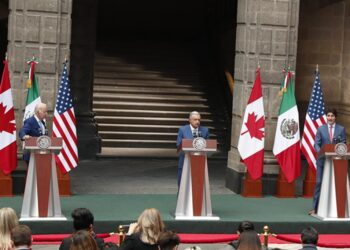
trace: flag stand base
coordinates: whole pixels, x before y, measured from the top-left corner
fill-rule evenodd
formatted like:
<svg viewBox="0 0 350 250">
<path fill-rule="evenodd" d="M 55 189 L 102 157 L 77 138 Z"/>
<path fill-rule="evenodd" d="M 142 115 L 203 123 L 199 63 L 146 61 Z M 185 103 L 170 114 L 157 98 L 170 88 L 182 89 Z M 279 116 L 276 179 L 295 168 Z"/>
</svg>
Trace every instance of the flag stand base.
<svg viewBox="0 0 350 250">
<path fill-rule="evenodd" d="M 280 171 L 277 182 L 276 193 L 275 197 L 280 198 L 295 198 L 295 182 L 288 183 L 288 182 L 285 176 L 281 170 Z"/>
<path fill-rule="evenodd" d="M 303 182 L 303 197 L 306 198 L 311 198 L 313 197 L 314 189 L 316 181 L 316 177 L 314 172 L 312 168 L 312 167 L 309 166 L 307 170 L 307 172 L 305 178 Z"/>
<path fill-rule="evenodd" d="M 62 196 L 71 196 L 70 183 L 70 178 L 69 173 L 67 173 L 63 174 L 59 168 L 57 168 L 57 175 L 59 190 L 59 195 Z"/>
<path fill-rule="evenodd" d="M 0 197 L 9 197 L 13 196 L 13 182 L 11 174 L 7 175 L 5 175 L 0 169 Z"/>
<path fill-rule="evenodd" d="M 241 194 L 241 196 L 246 197 L 257 198 L 261 198 L 262 196 L 262 183 L 261 179 L 255 180 L 253 180 L 248 172 L 247 171 L 243 184 L 243 190 Z"/>
</svg>

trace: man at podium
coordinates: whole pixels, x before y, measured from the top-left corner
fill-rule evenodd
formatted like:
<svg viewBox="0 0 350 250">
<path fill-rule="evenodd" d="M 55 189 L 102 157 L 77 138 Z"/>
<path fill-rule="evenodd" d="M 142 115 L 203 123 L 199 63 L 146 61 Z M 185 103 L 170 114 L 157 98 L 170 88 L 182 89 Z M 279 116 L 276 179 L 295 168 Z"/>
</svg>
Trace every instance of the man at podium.
<svg viewBox="0 0 350 250">
<path fill-rule="evenodd" d="M 46 103 L 37 103 L 34 110 L 34 115 L 24 121 L 24 125 L 23 126 L 19 132 L 19 136 L 22 141 L 31 137 L 38 137 L 42 135 L 47 135 L 46 120 L 45 120 L 47 116 L 48 112 Z M 22 155 L 24 160 L 28 165 L 30 156 L 30 152 L 28 152 Z"/>
<path fill-rule="evenodd" d="M 192 139 L 198 137 L 203 137 L 204 139 L 208 139 L 209 137 L 209 132 L 208 128 L 201 126 L 200 127 L 200 122 L 201 118 L 200 113 L 196 111 L 192 111 L 189 116 L 189 124 L 183 126 L 179 128 L 176 144 L 177 148 L 179 148 L 183 139 Z M 179 155 L 178 168 L 178 186 L 180 186 L 180 183 L 181 179 L 184 160 L 184 154 L 182 151 Z"/>
<path fill-rule="evenodd" d="M 326 111 L 327 123 L 319 127 L 316 132 L 315 143 L 314 147 L 317 153 L 319 153 L 320 149 L 326 144 L 346 143 L 346 139 L 345 128 L 340 125 L 335 123 L 337 115 L 337 109 L 327 109 Z M 313 204 L 313 209 L 308 213 L 311 215 L 317 213 L 318 204 L 319 200 L 324 167 L 325 159 L 324 157 L 317 159 L 316 166 L 317 166 L 316 183 L 314 191 Z"/>
</svg>

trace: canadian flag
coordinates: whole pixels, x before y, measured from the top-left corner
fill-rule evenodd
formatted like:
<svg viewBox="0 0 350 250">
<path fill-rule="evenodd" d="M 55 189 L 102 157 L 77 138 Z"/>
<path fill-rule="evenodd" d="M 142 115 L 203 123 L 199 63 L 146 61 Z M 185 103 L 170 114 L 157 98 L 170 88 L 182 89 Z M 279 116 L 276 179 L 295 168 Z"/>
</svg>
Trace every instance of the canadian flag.
<svg viewBox="0 0 350 250">
<path fill-rule="evenodd" d="M 16 168 L 17 164 L 17 155 L 16 132 L 16 125 L 13 104 L 12 93 L 10 83 L 8 67 L 8 62 L 6 59 L 4 62 L 4 68 L 0 88 L 0 168 L 6 175 L 11 173 Z"/>
<path fill-rule="evenodd" d="M 253 180 L 257 180 L 262 176 L 263 172 L 264 148 L 264 133 L 265 121 L 263 101 L 261 81 L 260 74 L 260 68 L 258 68 L 256 72 L 256 77 L 250 96 L 245 112 L 242 126 L 238 143 L 238 150 L 241 157 L 243 161 L 246 166 L 249 173 Z"/>
</svg>

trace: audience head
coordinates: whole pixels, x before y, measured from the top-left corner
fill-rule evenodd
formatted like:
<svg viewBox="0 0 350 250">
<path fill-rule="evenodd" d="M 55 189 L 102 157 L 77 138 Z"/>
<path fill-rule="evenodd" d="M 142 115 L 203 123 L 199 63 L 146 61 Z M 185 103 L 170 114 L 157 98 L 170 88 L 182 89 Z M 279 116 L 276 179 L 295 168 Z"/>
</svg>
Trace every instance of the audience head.
<svg viewBox="0 0 350 250">
<path fill-rule="evenodd" d="M 18 218 L 15 211 L 11 208 L 9 207 L 5 207 L 0 209 L 0 243 L 1 249 L 11 249 L 12 245 L 11 240 L 11 231 L 14 227 L 18 225 Z"/>
<path fill-rule="evenodd" d="M 90 233 L 86 230 L 78 230 L 80 231 L 76 231 L 72 236 L 72 239 L 70 247 L 70 250 L 98 250 L 97 244 L 96 242 Z"/>
<path fill-rule="evenodd" d="M 32 236 L 31 231 L 29 227 L 25 225 L 16 225 L 11 231 L 11 238 L 13 245 L 15 249 L 19 247 L 23 247 L 30 248 L 32 244 Z"/>
<path fill-rule="evenodd" d="M 311 227 L 308 227 L 304 229 L 301 234 L 301 238 L 302 244 L 308 244 L 317 245 L 318 239 L 318 233 L 315 228 Z"/>
<path fill-rule="evenodd" d="M 88 209 L 84 208 L 78 208 L 72 211 L 71 217 L 73 218 L 73 224 L 74 228 L 76 231 L 81 230 L 92 230 L 92 228 L 94 221 L 94 217 L 92 213 Z"/>
<path fill-rule="evenodd" d="M 238 243 L 238 246 L 237 250 L 261 250 L 262 248 L 261 244 L 260 239 L 256 231 L 252 230 L 247 230 L 249 231 L 243 231 L 240 235 Z"/>
<path fill-rule="evenodd" d="M 136 230 L 136 232 L 140 232 L 141 234 L 142 239 L 144 239 L 151 244 L 156 244 L 158 240 L 160 233 L 164 231 L 164 225 L 159 212 L 157 209 L 153 208 L 149 208 L 144 210 L 141 214 L 138 219 Z"/>
<path fill-rule="evenodd" d="M 237 232 L 237 233 L 241 234 L 241 233 L 246 231 L 255 230 L 254 225 L 252 222 L 248 221 L 243 221 L 238 225 Z"/>
<path fill-rule="evenodd" d="M 161 250 L 175 250 L 177 249 L 180 242 L 180 240 L 177 234 L 171 231 L 165 231 L 160 234 L 158 238 L 158 249 Z"/>
</svg>

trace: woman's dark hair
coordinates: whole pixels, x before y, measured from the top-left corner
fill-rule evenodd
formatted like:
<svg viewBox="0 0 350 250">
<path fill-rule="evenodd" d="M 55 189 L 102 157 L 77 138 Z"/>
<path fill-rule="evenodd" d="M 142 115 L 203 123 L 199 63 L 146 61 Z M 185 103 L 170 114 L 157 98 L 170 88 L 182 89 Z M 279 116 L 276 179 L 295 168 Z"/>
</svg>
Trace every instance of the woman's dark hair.
<svg viewBox="0 0 350 250">
<path fill-rule="evenodd" d="M 241 233 L 239 238 L 237 250 L 261 250 L 262 248 L 260 240 L 256 231 L 252 230 L 248 230 Z"/>
<path fill-rule="evenodd" d="M 72 240 L 70 247 L 70 250 L 98 250 L 97 244 L 93 237 L 92 236 L 89 231 L 83 230 L 79 230 L 73 234 L 71 238 Z"/>
</svg>

